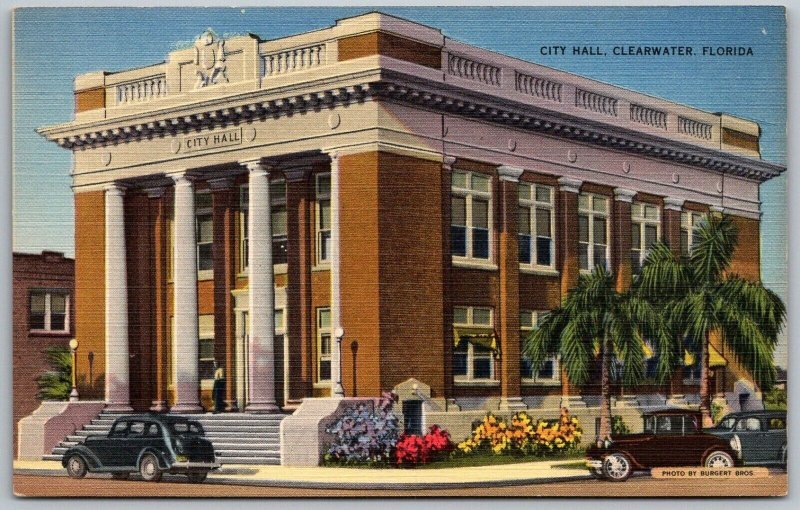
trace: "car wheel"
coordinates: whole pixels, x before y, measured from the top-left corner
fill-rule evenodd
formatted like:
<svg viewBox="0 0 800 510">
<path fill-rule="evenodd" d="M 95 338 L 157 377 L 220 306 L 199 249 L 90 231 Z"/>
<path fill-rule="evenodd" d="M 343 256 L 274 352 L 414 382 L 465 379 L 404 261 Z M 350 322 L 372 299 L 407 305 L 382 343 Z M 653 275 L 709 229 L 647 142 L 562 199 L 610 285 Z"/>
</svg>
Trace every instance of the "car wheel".
<svg viewBox="0 0 800 510">
<path fill-rule="evenodd" d="M 622 482 L 628 479 L 632 472 L 633 468 L 630 461 L 627 456 L 621 453 L 614 453 L 609 455 L 603 460 L 602 469 L 604 477 L 612 482 Z"/>
<path fill-rule="evenodd" d="M 734 462 L 732 457 L 727 453 L 723 451 L 712 451 L 706 458 L 704 463 L 705 467 L 710 468 L 728 468 L 734 466 Z"/>
<path fill-rule="evenodd" d="M 603 472 L 602 468 L 590 468 L 589 471 L 591 476 L 595 479 L 601 480 L 605 479 L 605 476 Z"/>
<path fill-rule="evenodd" d="M 69 477 L 78 479 L 82 478 L 86 475 L 88 470 L 87 465 L 84 459 L 79 455 L 73 455 L 68 458 L 66 463 L 66 467 Z"/>
<path fill-rule="evenodd" d="M 162 476 L 162 473 L 158 465 L 157 458 L 151 454 L 145 454 L 140 461 L 140 474 L 145 481 L 159 482 Z"/>
<path fill-rule="evenodd" d="M 207 472 L 191 472 L 193 473 L 188 473 L 187 475 L 189 482 L 194 483 L 201 483 L 206 480 L 207 476 Z"/>
<path fill-rule="evenodd" d="M 117 473 L 111 473 L 112 479 L 119 480 L 125 480 L 129 479 L 129 473 L 121 473 L 117 472 Z"/>
</svg>

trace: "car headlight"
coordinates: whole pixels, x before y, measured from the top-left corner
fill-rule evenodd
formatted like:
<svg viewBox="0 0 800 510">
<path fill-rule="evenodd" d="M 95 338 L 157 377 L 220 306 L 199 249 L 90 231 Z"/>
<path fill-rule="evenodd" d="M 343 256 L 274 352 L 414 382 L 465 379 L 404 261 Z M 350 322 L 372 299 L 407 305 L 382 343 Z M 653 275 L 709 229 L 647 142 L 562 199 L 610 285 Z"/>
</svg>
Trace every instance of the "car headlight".
<svg viewBox="0 0 800 510">
<path fill-rule="evenodd" d="M 731 439 L 730 441 L 730 445 L 732 449 L 736 452 L 738 457 L 741 458 L 742 451 L 740 439 L 738 435 L 734 435 Z"/>
<path fill-rule="evenodd" d="M 179 454 L 180 455 L 176 455 L 176 461 L 179 462 L 188 462 L 188 460 L 189 460 L 187 455 L 183 455 Z"/>
</svg>

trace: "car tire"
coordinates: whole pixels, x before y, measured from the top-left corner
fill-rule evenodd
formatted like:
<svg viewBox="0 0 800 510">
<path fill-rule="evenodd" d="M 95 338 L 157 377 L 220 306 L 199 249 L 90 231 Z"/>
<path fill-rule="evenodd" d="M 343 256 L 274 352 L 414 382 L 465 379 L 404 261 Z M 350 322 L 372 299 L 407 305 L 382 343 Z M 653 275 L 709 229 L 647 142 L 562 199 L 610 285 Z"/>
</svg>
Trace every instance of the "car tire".
<svg viewBox="0 0 800 510">
<path fill-rule="evenodd" d="M 158 465 L 158 461 L 154 454 L 146 454 L 141 458 L 139 469 L 140 474 L 145 481 L 156 482 L 160 481 L 162 476 L 162 472 Z"/>
<path fill-rule="evenodd" d="M 195 472 L 191 473 L 188 473 L 187 475 L 189 482 L 194 483 L 201 483 L 205 481 L 207 477 L 208 473 L 206 472 Z"/>
<path fill-rule="evenodd" d="M 612 453 L 603 459 L 602 470 L 605 479 L 614 482 L 624 482 L 632 475 L 633 467 L 630 460 L 625 454 L 619 453 Z"/>
<path fill-rule="evenodd" d="M 716 450 L 707 455 L 703 463 L 706 468 L 731 468 L 735 466 L 734 460 L 729 453 L 720 450 Z"/>
<path fill-rule="evenodd" d="M 66 466 L 67 472 L 69 477 L 79 479 L 85 477 L 88 471 L 88 468 L 85 460 L 79 455 L 76 454 L 71 456 L 67 459 Z"/>
<path fill-rule="evenodd" d="M 112 473 L 111 475 L 112 479 L 119 480 L 128 480 L 130 475 L 130 474 L 126 472 L 122 473 L 116 472 L 118 473 Z"/>
<path fill-rule="evenodd" d="M 590 468 L 589 471 L 592 478 L 600 480 L 604 480 L 605 478 L 602 468 Z"/>
</svg>

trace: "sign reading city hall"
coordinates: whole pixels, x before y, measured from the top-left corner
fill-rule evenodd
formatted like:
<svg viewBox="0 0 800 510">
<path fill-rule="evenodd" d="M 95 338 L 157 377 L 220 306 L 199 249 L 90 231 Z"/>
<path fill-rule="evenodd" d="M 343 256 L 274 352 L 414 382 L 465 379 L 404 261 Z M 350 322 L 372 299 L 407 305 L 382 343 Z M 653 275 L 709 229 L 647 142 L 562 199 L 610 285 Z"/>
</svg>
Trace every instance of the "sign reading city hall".
<svg viewBox="0 0 800 510">
<path fill-rule="evenodd" d="M 180 146 L 180 151 L 185 152 L 194 152 L 230 146 L 240 145 L 242 142 L 242 128 L 241 127 L 218 132 L 213 132 L 189 135 L 182 138 Z"/>
</svg>

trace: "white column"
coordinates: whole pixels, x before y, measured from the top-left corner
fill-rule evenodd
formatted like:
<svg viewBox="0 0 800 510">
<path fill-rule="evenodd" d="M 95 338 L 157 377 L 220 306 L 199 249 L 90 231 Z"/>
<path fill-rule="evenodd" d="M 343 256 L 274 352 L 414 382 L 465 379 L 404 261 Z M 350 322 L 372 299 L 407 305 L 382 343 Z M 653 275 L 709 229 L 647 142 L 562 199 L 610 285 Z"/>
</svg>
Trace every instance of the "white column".
<svg viewBox="0 0 800 510">
<path fill-rule="evenodd" d="M 195 201 L 193 183 L 182 173 L 173 177 L 175 182 L 174 195 L 173 268 L 174 305 L 173 340 L 176 371 L 176 402 L 170 411 L 174 413 L 189 413 L 202 411 L 199 401 L 199 340 L 197 306 L 197 273 Z"/>
<path fill-rule="evenodd" d="M 341 383 L 341 349 L 343 328 L 341 317 L 340 252 L 340 202 L 339 198 L 340 186 L 339 153 L 331 153 L 331 193 L 330 197 L 331 219 L 331 242 L 330 253 L 331 265 L 330 269 L 331 287 L 331 321 L 333 335 L 331 373 L 331 397 L 344 398 L 344 390 Z"/>
<path fill-rule="evenodd" d="M 274 281 L 272 249 L 271 204 L 268 168 L 259 160 L 241 162 L 249 169 L 248 204 L 248 252 L 249 342 L 249 358 L 247 362 L 249 377 L 249 389 L 248 402 L 245 409 L 247 412 L 268 413 L 279 412 L 275 396 L 274 323 Z"/>
<path fill-rule="evenodd" d="M 130 412 L 129 385 L 128 297 L 127 293 L 126 252 L 124 216 L 124 187 L 113 184 L 105 187 L 105 364 L 105 397 L 108 404 L 107 411 L 114 412 Z"/>
</svg>

